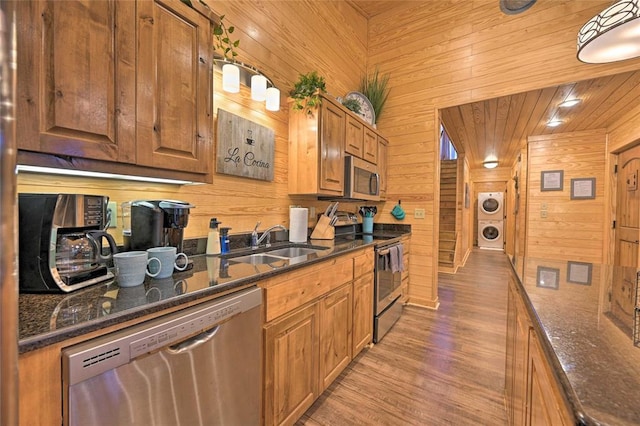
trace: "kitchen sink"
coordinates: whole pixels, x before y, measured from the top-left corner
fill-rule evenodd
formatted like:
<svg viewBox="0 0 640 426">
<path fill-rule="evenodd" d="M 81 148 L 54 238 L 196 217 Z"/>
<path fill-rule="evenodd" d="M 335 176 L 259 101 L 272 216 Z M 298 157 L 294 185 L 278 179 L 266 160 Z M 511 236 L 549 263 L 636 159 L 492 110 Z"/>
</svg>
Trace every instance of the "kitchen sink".
<svg viewBox="0 0 640 426">
<path fill-rule="evenodd" d="M 314 254 L 320 252 L 326 248 L 319 248 L 297 247 L 288 247 L 284 248 L 272 250 L 266 252 L 268 255 L 285 257 L 286 258 L 294 258 L 302 256 L 306 256 L 310 254 Z"/>
<path fill-rule="evenodd" d="M 271 264 L 279 266 L 283 266 L 288 263 L 288 259 L 282 257 L 276 256 L 272 256 L 268 254 L 262 253 L 258 253 L 256 254 L 247 255 L 243 256 L 235 257 L 229 259 L 238 262 L 245 263 L 254 265 L 263 264 Z"/>
<path fill-rule="evenodd" d="M 327 249 L 326 247 L 316 246 L 312 247 L 290 246 L 291 247 L 277 248 L 263 252 L 239 256 L 230 258 L 230 260 L 238 262 L 256 265 L 261 264 L 268 264 L 274 266 L 281 266 L 298 263 L 316 257 L 315 254 Z"/>
</svg>

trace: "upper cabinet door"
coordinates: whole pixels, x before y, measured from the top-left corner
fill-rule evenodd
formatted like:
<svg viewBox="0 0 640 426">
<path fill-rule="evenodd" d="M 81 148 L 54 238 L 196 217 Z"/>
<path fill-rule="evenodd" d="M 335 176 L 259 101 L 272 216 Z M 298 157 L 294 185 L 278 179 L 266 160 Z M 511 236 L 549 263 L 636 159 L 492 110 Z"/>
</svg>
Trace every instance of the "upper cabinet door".
<svg viewBox="0 0 640 426">
<path fill-rule="evenodd" d="M 319 185 L 321 190 L 334 191 L 341 195 L 344 190 L 344 149 L 345 127 L 345 112 L 339 107 L 326 99 L 323 99 L 321 107 L 320 173 L 320 178 Z"/>
<path fill-rule="evenodd" d="M 135 39 L 135 3 L 126 1 L 19 1 L 18 6 L 18 74 L 17 137 L 19 149 L 86 158 L 135 163 L 135 44 L 130 41 Z"/>
<path fill-rule="evenodd" d="M 345 148 L 345 152 L 363 159 L 363 148 L 364 126 L 362 122 L 358 119 L 347 114 L 346 119 Z"/>
<path fill-rule="evenodd" d="M 137 164 L 167 169 L 187 170 L 198 173 L 207 173 L 211 171 L 212 159 L 212 132 L 211 113 L 213 58 L 210 21 L 178 0 L 144 0 L 138 2 L 138 24 L 139 28 L 137 93 L 138 97 L 137 123 L 138 127 Z"/>
</svg>

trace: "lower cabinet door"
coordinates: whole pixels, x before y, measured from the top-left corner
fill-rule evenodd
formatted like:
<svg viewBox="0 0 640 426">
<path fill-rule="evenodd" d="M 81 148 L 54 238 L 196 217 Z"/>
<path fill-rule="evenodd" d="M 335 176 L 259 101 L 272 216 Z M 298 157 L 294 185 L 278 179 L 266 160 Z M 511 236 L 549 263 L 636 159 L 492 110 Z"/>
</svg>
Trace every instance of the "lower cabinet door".
<svg viewBox="0 0 640 426">
<path fill-rule="evenodd" d="M 330 293 L 320 301 L 320 369 L 321 391 L 324 391 L 351 361 L 352 356 L 352 303 L 351 282 Z"/>
<path fill-rule="evenodd" d="M 265 382 L 264 408 L 265 416 L 265 425 L 291 425 L 309 408 L 320 393 L 318 379 L 318 334 L 319 330 L 318 313 L 319 302 L 293 313 L 271 323 L 264 328 L 265 356 L 265 364 L 264 368 Z"/>
<path fill-rule="evenodd" d="M 354 280 L 353 287 L 353 341 L 352 356 L 355 358 L 366 345 L 371 342 L 373 330 L 373 288 L 374 274 L 370 272 Z"/>
</svg>

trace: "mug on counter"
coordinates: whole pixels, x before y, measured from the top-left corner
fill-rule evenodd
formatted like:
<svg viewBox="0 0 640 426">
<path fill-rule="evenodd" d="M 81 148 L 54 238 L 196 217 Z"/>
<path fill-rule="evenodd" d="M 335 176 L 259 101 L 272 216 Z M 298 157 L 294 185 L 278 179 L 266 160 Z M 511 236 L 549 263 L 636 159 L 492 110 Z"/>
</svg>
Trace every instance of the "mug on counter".
<svg viewBox="0 0 640 426">
<path fill-rule="evenodd" d="M 150 270 L 152 266 L 159 271 L 162 262 L 156 257 L 148 257 L 147 252 L 143 251 L 130 251 L 113 254 L 113 258 L 117 282 L 120 287 L 131 287 L 139 285 L 143 283 L 146 275 L 153 277 L 157 277 L 159 272 L 155 272 Z"/>
<path fill-rule="evenodd" d="M 188 256 L 184 253 L 177 253 L 176 247 L 170 246 L 165 247 L 156 247 L 147 249 L 147 251 L 149 258 L 158 258 L 161 264 L 157 265 L 150 265 L 149 268 L 152 273 L 158 272 L 155 278 L 161 279 L 171 277 L 174 271 L 174 267 L 177 271 L 182 271 L 186 269 L 188 264 Z M 184 263 L 182 266 L 177 263 L 178 258 L 183 257 Z"/>
</svg>

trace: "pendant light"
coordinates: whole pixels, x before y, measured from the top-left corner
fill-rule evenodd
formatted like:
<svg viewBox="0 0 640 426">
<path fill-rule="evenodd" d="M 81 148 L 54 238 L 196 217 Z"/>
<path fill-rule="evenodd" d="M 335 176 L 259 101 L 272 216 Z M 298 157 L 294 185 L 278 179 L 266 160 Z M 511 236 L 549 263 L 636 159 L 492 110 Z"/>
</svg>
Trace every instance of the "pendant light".
<svg viewBox="0 0 640 426">
<path fill-rule="evenodd" d="M 640 56 L 640 0 L 620 0 L 604 10 L 590 20 L 580 29 L 577 39 L 577 58 L 581 61 L 587 63 L 608 63 L 632 58 Z"/>
<path fill-rule="evenodd" d="M 251 65 L 219 56 L 214 56 L 214 63 L 217 69 L 222 71 L 222 86 L 224 91 L 230 93 L 239 93 L 241 84 L 250 87 L 252 100 L 260 102 L 265 102 L 265 108 L 269 111 L 280 111 L 280 90 L 276 88 L 271 80 L 259 70 Z"/>
</svg>

